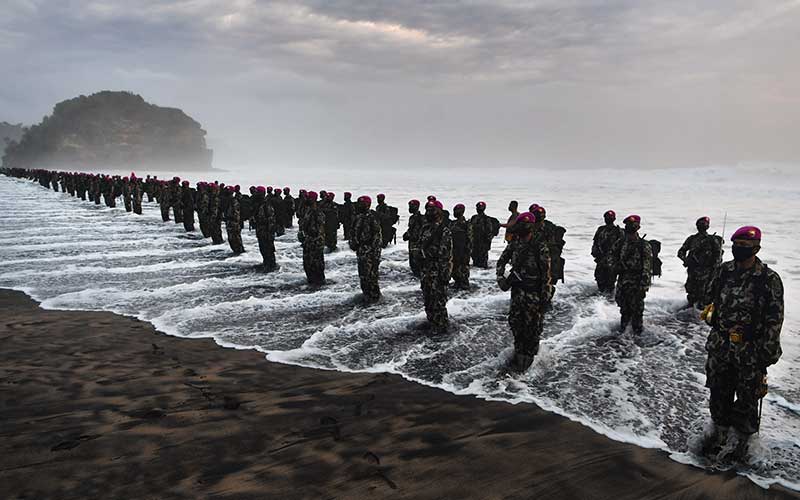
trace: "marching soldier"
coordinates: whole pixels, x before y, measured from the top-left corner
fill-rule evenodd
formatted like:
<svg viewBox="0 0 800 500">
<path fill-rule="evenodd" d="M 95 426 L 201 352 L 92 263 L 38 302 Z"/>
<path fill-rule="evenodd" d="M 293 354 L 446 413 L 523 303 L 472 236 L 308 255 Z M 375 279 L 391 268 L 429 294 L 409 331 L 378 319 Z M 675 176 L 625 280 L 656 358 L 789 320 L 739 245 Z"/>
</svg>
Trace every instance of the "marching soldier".
<svg viewBox="0 0 800 500">
<path fill-rule="evenodd" d="M 707 304 L 706 290 L 716 270 L 722 261 L 721 237 L 707 234 L 711 220 L 707 217 L 701 217 L 696 222 L 697 233 L 689 236 L 679 250 L 677 255 L 687 269 L 687 279 L 685 286 L 689 305 L 701 309 Z"/>
<path fill-rule="evenodd" d="M 614 210 L 607 210 L 604 215 L 605 224 L 597 228 L 593 240 L 591 254 L 595 261 L 596 265 L 594 275 L 600 292 L 613 292 L 615 287 L 616 274 L 613 261 L 612 250 L 617 241 L 621 239 L 624 235 L 623 230 L 615 224 L 616 216 Z"/>
<path fill-rule="evenodd" d="M 371 200 L 369 196 L 360 196 L 357 201 L 355 209 L 356 214 L 349 243 L 351 249 L 356 251 L 361 290 L 366 303 L 372 303 L 378 301 L 381 296 L 379 285 L 379 268 L 381 256 L 382 244 L 381 226 L 374 211 L 370 210 Z"/>
</svg>

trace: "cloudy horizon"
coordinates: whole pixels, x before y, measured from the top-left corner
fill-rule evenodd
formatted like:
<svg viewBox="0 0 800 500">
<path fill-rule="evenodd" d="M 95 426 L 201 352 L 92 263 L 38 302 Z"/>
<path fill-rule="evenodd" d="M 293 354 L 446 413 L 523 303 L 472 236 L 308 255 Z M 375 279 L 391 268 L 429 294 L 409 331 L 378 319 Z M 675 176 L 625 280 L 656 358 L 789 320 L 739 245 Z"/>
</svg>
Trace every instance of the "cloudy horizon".
<svg viewBox="0 0 800 500">
<path fill-rule="evenodd" d="M 0 92 L 0 121 L 36 123 L 60 100 L 104 90 L 129 90 L 160 106 L 179 107 L 203 125 L 215 154 L 215 166 L 249 165 L 344 168 L 639 167 L 647 168 L 761 161 L 800 163 L 800 142 L 793 136 L 800 123 L 800 62 L 800 1 L 752 1 L 660 2 L 572 0 L 461 2 L 321 0 L 282 2 L 185 0 L 169 2 L 142 0 L 123 2 L 10 0 L 0 11 L 0 53 L 8 76 Z"/>
</svg>

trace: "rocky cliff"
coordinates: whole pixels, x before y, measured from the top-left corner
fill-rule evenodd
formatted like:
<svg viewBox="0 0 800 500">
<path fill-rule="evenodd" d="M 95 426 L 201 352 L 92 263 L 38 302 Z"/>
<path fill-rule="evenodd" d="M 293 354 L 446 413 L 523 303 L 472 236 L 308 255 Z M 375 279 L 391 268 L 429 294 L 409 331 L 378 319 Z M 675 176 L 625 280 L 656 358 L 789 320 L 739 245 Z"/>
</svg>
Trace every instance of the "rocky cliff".
<svg viewBox="0 0 800 500">
<path fill-rule="evenodd" d="M 41 123 L 27 128 L 20 140 L 9 142 L 3 157 L 3 165 L 7 167 L 44 167 L 75 169 L 138 168 L 177 170 L 201 170 L 211 168 L 212 151 L 206 147 L 205 132 L 200 124 L 178 109 L 160 107 L 146 102 L 141 96 L 127 92 L 102 91 L 88 96 L 82 96 L 57 103 L 50 116 L 45 116 Z"/>
</svg>

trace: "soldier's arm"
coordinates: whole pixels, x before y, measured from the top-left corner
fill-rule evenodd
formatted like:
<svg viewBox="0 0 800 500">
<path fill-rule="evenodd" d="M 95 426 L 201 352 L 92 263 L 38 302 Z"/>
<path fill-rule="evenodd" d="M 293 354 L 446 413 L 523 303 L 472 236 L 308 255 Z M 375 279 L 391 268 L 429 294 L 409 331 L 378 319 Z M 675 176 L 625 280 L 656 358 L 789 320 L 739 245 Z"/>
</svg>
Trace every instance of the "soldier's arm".
<svg viewBox="0 0 800 500">
<path fill-rule="evenodd" d="M 506 246 L 497 262 L 496 267 L 496 274 L 498 278 L 504 277 L 505 273 L 505 268 L 510 259 L 512 255 L 512 243 Z"/>
<path fill-rule="evenodd" d="M 544 244 L 540 245 L 539 260 L 541 268 L 540 271 L 542 278 L 542 288 L 541 292 L 544 298 L 549 299 L 551 292 L 551 284 L 552 280 L 551 267 L 551 258 L 548 246 Z"/>
<path fill-rule="evenodd" d="M 599 244 L 601 233 L 601 228 L 598 228 L 595 233 L 593 240 L 593 244 L 591 250 L 591 255 L 596 259 L 601 258 L 602 254 Z"/>
<path fill-rule="evenodd" d="M 691 241 L 691 237 L 688 237 L 678 251 L 677 255 L 680 260 L 685 261 L 687 252 L 688 252 L 690 243 Z"/>
<path fill-rule="evenodd" d="M 767 284 L 767 294 L 762 328 L 761 343 L 759 347 L 759 360 L 764 367 L 774 364 L 780 359 L 782 352 L 780 341 L 780 335 L 784 318 L 784 310 L 783 287 L 781 279 L 776 273 L 770 273 Z"/>
<path fill-rule="evenodd" d="M 471 255 L 474 242 L 474 228 L 471 223 L 467 222 L 466 246 L 466 254 Z"/>
<path fill-rule="evenodd" d="M 375 217 L 372 220 L 373 247 L 379 250 L 382 248 L 383 238 L 382 229 L 380 224 Z"/>
</svg>

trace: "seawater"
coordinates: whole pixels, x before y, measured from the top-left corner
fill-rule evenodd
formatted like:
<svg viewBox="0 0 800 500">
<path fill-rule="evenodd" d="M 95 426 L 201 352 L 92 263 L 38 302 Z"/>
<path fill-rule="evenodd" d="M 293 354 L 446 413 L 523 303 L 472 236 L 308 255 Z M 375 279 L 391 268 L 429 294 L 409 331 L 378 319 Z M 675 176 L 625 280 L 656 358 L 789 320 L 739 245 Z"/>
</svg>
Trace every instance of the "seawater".
<svg viewBox="0 0 800 500">
<path fill-rule="evenodd" d="M 142 217 L 82 201 L 26 181 L 0 176 L 0 287 L 21 289 L 50 309 L 111 311 L 148 321 L 167 334 L 190 338 L 211 337 L 222 346 L 260 350 L 271 361 L 332 370 L 397 373 L 410 380 L 456 393 L 513 403 L 531 402 L 581 423 L 613 439 L 668 451 L 675 460 L 702 466 L 689 447 L 708 418 L 704 370 L 706 327 L 685 304 L 684 269 L 674 255 L 700 215 L 712 217 L 712 231 L 721 232 L 726 217 L 726 237 L 739 225 L 756 224 L 765 231 L 761 258 L 783 276 L 786 298 L 782 361 L 770 369 L 770 393 L 765 400 L 763 421 L 751 463 L 738 470 L 762 486 L 777 483 L 800 490 L 800 354 L 797 309 L 800 286 L 800 263 L 795 256 L 800 225 L 790 214 L 800 213 L 800 175 L 794 168 L 761 166 L 682 169 L 641 172 L 619 170 L 548 172 L 488 171 L 451 176 L 433 173 L 392 175 L 324 172 L 280 174 L 280 185 L 333 190 L 340 202 L 345 189 L 357 195 L 382 193 L 403 212 L 408 200 L 434 194 L 449 208 L 462 201 L 471 215 L 476 200 L 486 201 L 489 214 L 505 221 L 508 200 L 519 200 L 521 208 L 535 202 L 547 207 L 549 219 L 566 227 L 566 283 L 559 283 L 553 309 L 547 313 L 540 355 L 526 375 L 510 377 L 499 373 L 511 354 L 512 339 L 506 321 L 510 296 L 496 288 L 494 270 L 471 269 L 472 290 L 451 292 L 448 307 L 452 325 L 449 334 L 434 337 L 426 330 L 420 290 L 408 267 L 406 247 L 399 238 L 406 226 L 405 214 L 399 225 L 398 242 L 383 252 L 380 274 L 383 301 L 371 306 L 361 305 L 355 254 L 340 240 L 339 251 L 325 255 L 328 285 L 319 289 L 306 287 L 296 228 L 275 240 L 280 271 L 266 275 L 258 269 L 260 258 L 254 233 L 244 230 L 243 238 L 247 253 L 233 257 L 227 244 L 217 246 L 173 222 L 162 223 L 156 203 L 146 203 Z M 605 209 L 616 209 L 620 219 L 633 212 L 643 216 L 642 232 L 663 243 L 664 277 L 655 279 L 646 301 L 645 332 L 637 342 L 630 333 L 617 334 L 618 310 L 612 299 L 597 293 L 590 250 L 592 237 Z M 216 173 L 222 182 L 265 184 L 253 173 Z M 489 265 L 493 265 L 505 245 L 501 237 L 494 240 Z M 191 181 L 215 176 L 190 174 Z"/>
</svg>

